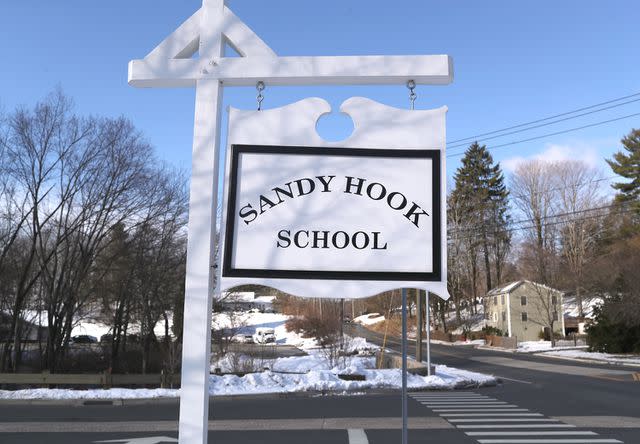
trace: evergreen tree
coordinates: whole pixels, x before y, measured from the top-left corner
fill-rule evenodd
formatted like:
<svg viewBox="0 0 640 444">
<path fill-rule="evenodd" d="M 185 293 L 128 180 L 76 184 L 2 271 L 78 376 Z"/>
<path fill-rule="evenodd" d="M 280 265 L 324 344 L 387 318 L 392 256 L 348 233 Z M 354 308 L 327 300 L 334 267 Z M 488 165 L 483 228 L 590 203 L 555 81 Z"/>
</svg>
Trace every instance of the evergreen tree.
<svg viewBox="0 0 640 444">
<path fill-rule="evenodd" d="M 613 159 L 607 161 L 613 172 L 631 181 L 628 182 L 620 182 L 612 185 L 614 189 L 618 190 L 616 197 L 617 202 L 631 202 L 636 212 L 640 214 L 640 129 L 633 129 L 630 133 L 620 141 L 627 152 L 619 151 L 613 155 Z"/>
<path fill-rule="evenodd" d="M 467 221 L 464 227 L 458 228 L 463 230 L 470 259 L 469 263 L 471 271 L 477 269 L 477 256 L 481 254 L 485 275 L 485 282 L 487 291 L 502 281 L 502 274 L 506 256 L 510 246 L 511 237 L 507 227 L 509 222 L 508 209 L 508 192 L 504 183 L 504 178 L 499 164 L 494 164 L 493 158 L 484 145 L 474 142 L 467 150 L 461 164 L 454 177 L 455 185 L 451 198 L 459 207 L 462 218 Z M 476 287 L 474 282 L 471 289 L 475 297 Z"/>
</svg>

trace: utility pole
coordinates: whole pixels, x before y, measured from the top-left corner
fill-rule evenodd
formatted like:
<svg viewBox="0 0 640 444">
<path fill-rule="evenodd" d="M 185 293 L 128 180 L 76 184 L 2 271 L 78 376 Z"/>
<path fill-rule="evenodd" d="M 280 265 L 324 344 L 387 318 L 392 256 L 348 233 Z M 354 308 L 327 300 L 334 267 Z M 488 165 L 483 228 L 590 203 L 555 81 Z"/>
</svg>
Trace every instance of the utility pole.
<svg viewBox="0 0 640 444">
<path fill-rule="evenodd" d="M 414 290 L 416 298 L 416 361 L 421 363 L 422 359 L 422 297 L 422 291 L 415 289 Z"/>
</svg>

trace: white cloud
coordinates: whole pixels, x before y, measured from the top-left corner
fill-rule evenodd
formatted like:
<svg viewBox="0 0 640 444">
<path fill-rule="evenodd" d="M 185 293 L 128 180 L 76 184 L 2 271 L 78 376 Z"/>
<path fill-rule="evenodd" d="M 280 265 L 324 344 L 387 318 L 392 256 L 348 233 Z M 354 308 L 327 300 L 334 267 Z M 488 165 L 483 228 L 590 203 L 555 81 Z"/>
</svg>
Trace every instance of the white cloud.
<svg viewBox="0 0 640 444">
<path fill-rule="evenodd" d="M 513 172 L 521 162 L 528 160 L 537 159 L 551 162 L 567 160 L 580 160 L 592 167 L 602 166 L 603 160 L 602 156 L 598 154 L 598 149 L 594 145 L 582 142 L 568 144 L 547 144 L 544 150 L 528 157 L 516 156 L 504 159 L 500 163 L 506 171 Z"/>
</svg>

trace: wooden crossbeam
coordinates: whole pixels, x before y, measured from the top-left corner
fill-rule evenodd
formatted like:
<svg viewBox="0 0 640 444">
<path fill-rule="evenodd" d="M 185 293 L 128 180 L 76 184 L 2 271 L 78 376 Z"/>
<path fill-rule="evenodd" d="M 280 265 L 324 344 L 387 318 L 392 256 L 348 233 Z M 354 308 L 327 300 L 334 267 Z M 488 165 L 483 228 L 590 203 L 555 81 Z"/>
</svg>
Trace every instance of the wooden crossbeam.
<svg viewBox="0 0 640 444">
<path fill-rule="evenodd" d="M 129 63 L 129 85 L 136 87 L 193 87 L 198 79 L 219 79 L 226 86 L 252 86 L 260 79 L 269 85 L 311 85 L 402 84 L 409 80 L 413 80 L 418 84 L 431 84 L 442 85 L 451 83 L 453 79 L 452 61 L 448 55 L 422 55 L 420 56 L 347 56 L 297 57 L 261 57 L 221 58 L 208 61 L 190 59 L 182 60 L 164 60 L 152 59 L 134 60 Z"/>
</svg>

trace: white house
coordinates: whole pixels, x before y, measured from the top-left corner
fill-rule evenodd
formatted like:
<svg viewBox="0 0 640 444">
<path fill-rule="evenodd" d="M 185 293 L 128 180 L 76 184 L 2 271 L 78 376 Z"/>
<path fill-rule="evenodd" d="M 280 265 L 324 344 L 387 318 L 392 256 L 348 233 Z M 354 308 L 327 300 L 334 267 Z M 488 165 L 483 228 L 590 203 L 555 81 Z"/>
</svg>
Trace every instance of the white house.
<svg viewBox="0 0 640 444">
<path fill-rule="evenodd" d="M 562 292 L 544 285 L 526 280 L 521 280 L 497 287 L 488 292 L 484 300 L 487 325 L 499 329 L 510 337 L 516 337 L 518 341 L 534 341 L 540 339 L 542 334 L 545 338 L 550 338 L 550 331 L 553 330 L 555 334 L 564 336 L 563 296 Z"/>
</svg>

